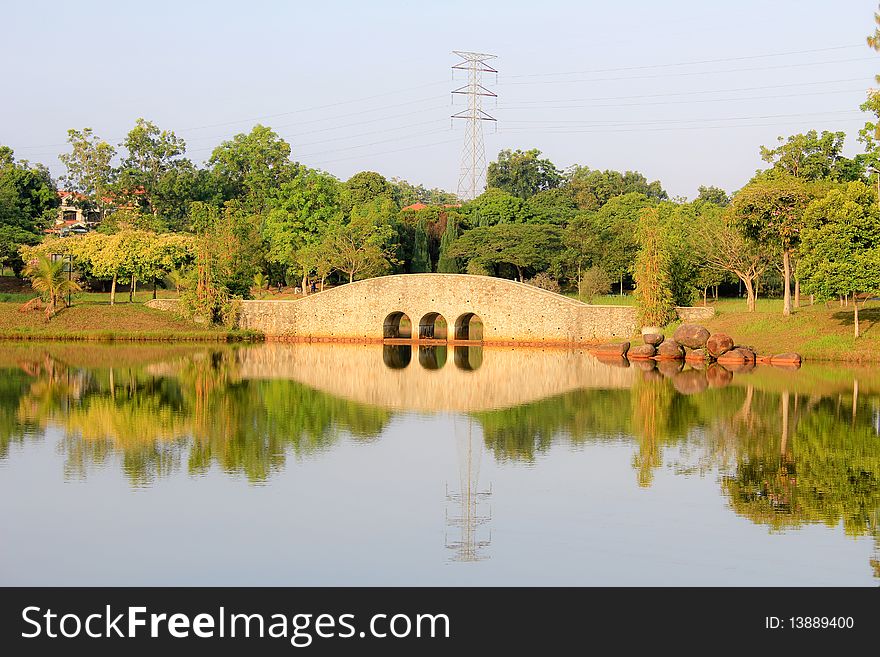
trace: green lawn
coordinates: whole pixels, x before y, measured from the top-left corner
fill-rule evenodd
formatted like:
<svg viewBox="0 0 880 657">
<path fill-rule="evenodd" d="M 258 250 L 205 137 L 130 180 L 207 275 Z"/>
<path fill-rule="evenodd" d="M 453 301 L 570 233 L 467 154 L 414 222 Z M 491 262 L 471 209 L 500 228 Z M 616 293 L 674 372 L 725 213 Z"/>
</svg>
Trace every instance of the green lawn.
<svg viewBox="0 0 880 657">
<path fill-rule="evenodd" d="M 703 323 L 709 330 L 728 333 L 739 344 L 754 346 L 761 356 L 794 351 L 809 359 L 880 362 L 880 302 L 871 301 L 859 307 L 861 338 L 853 338 L 853 321 L 852 304 L 842 308 L 836 301 L 828 304 L 820 303 L 811 306 L 804 300 L 789 318 L 782 316 L 782 299 L 759 299 L 754 313 L 747 312 L 745 300 L 724 299 L 710 305 L 716 308 L 716 317 Z"/>
<path fill-rule="evenodd" d="M 37 311 L 20 312 L 21 301 L 0 301 L 0 339 L 31 340 L 151 341 L 231 341 L 261 339 L 261 335 L 252 331 L 228 330 L 221 328 L 204 326 L 187 319 L 180 318 L 171 313 L 146 307 L 142 302 L 152 298 L 152 293 L 139 296 L 139 302 L 129 303 L 126 294 L 124 301 L 110 307 L 107 295 L 79 295 L 72 307 L 64 309 L 51 319 L 47 321 L 43 312 Z"/>
<path fill-rule="evenodd" d="M 623 296 L 616 294 L 596 296 L 590 301 L 579 298 L 576 292 L 570 292 L 563 295 L 578 300 L 594 305 L 632 306 L 635 306 L 635 299 L 633 295 L 627 294 Z"/>
</svg>

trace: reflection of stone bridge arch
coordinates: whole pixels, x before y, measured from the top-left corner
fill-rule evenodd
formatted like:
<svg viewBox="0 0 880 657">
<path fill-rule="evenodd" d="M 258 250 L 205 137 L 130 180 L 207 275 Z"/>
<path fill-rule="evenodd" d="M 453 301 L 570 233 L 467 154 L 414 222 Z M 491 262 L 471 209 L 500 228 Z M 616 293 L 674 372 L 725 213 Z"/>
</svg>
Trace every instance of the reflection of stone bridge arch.
<svg viewBox="0 0 880 657">
<path fill-rule="evenodd" d="M 347 284 L 293 301 L 244 301 L 240 327 L 262 331 L 267 334 L 306 338 L 355 339 L 376 339 L 479 340 L 487 342 L 538 343 L 577 343 L 600 337 L 630 336 L 636 328 L 634 309 L 629 307 L 591 306 L 570 298 L 511 280 L 482 276 L 450 274 L 409 274 L 379 277 Z"/>
</svg>

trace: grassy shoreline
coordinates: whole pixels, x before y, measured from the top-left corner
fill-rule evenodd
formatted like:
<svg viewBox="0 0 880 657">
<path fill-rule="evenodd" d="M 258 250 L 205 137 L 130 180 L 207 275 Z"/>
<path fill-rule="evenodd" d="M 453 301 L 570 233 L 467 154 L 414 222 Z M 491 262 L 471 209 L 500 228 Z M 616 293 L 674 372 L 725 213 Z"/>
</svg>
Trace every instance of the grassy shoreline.
<svg viewBox="0 0 880 657">
<path fill-rule="evenodd" d="M 91 342 L 247 342 L 262 341 L 265 337 L 257 331 L 207 327 L 163 311 L 148 308 L 139 302 L 130 303 L 125 302 L 110 306 L 107 302 L 80 301 L 73 306 L 65 309 L 47 322 L 41 311 L 19 312 L 20 303 L 16 302 L 0 302 L 0 340 L 11 341 L 68 341 Z"/>
<path fill-rule="evenodd" d="M 729 333 L 738 344 L 752 346 L 761 356 L 795 351 L 809 361 L 860 363 L 880 363 L 880 301 L 870 301 L 860 307 L 860 325 L 862 336 L 857 340 L 853 337 L 852 306 L 841 306 L 837 303 L 808 305 L 805 301 L 789 318 L 781 316 L 782 301 L 778 299 L 759 299 L 755 313 L 747 313 L 744 299 L 723 299 L 708 304 L 716 309 L 716 316 L 702 323 L 711 331 Z M 139 293 L 133 303 L 124 298 L 111 307 L 106 295 L 91 294 L 77 299 L 73 307 L 65 309 L 48 323 L 40 312 L 20 313 L 20 299 L 0 301 L 0 340 L 33 342 L 38 341 L 117 342 L 204 343 L 255 342 L 273 338 L 255 331 L 206 327 L 168 312 L 149 308 L 143 304 L 153 295 Z M 628 297 L 612 297 L 598 302 L 616 305 L 629 301 Z M 678 323 L 664 329 L 670 336 Z M 632 341 L 640 341 L 637 335 Z"/>
</svg>

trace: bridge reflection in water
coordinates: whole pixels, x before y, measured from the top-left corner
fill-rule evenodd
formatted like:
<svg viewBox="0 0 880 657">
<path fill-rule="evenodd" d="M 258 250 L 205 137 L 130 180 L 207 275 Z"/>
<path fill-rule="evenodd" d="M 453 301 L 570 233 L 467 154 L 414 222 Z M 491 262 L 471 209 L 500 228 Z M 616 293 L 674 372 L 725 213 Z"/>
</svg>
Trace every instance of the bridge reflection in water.
<svg viewBox="0 0 880 657">
<path fill-rule="evenodd" d="M 828 541 L 832 532 L 873 542 L 870 571 L 880 578 L 880 447 L 877 418 L 880 405 L 880 372 L 873 367 L 809 365 L 804 374 L 762 366 L 750 371 L 674 363 L 603 363 L 584 351 L 417 344 L 406 345 L 272 343 L 250 347 L 175 345 L 8 345 L 0 350 L 0 478 L 7 499 L 16 499 L 9 475 L 23 454 L 38 456 L 40 438 L 58 435 L 66 479 L 86 479 L 94 469 L 120 465 L 134 487 L 155 486 L 159 478 L 202 476 L 218 466 L 238 485 L 240 476 L 257 485 L 270 481 L 295 458 L 304 460 L 351 447 L 342 460 L 373 476 L 392 480 L 412 463 L 428 472 L 420 481 L 432 515 L 431 542 L 456 561 L 480 561 L 491 550 L 497 563 L 511 547 L 511 500 L 555 462 L 588 467 L 573 453 L 585 449 L 623 451 L 638 486 L 650 488 L 656 474 L 703 478 L 712 472 L 729 511 L 780 534 L 809 525 L 826 525 Z M 387 470 L 372 470 L 364 445 L 388 433 Z M 85 504 L 70 515 L 89 518 L 88 529 L 103 522 L 108 509 Z M 719 573 L 738 563 L 736 549 L 718 558 Z M 157 549 L 175 538 L 159 524 L 152 547 Z M 501 463 L 541 464 L 521 477 Z M 27 557 L 43 543 L 42 521 L 32 543 L 23 543 Z M 627 514 L 655 513 L 660 507 L 614 506 Z M 71 495 L 69 486 L 59 489 L 52 503 L 63 506 Z M 100 539 L 112 545 L 121 514 Z M 425 426 L 437 428 L 441 450 L 427 438 Z M 693 505 L 692 493 L 683 488 L 680 499 L 682 509 Z M 458 459 L 441 460 L 455 438 Z M 393 505 L 400 492 L 391 486 L 384 503 Z M 342 488 L 343 493 L 362 499 L 362 488 Z M 574 488 L 563 486 L 556 499 L 569 499 Z M 580 473 L 594 470 L 565 471 L 573 487 Z M 443 527 L 442 499 L 447 526 L 444 540 L 435 532 Z M 98 551 L 76 555 L 86 565 Z M 571 446 L 571 458 L 552 447 Z M 46 564 L 34 559 L 35 572 L 44 572 Z M 107 478 L 97 477 L 89 485 L 102 487 Z M 755 562 L 746 554 L 744 574 Z M 308 499 L 321 510 L 321 495 Z M 678 524 L 686 517 L 676 513 L 669 518 Z M 333 477 L 324 491 L 339 488 Z M 532 519 L 552 517 L 541 509 Z M 471 563 L 467 576 L 482 572 Z M 545 478 L 549 491 L 559 481 Z M 610 494 L 601 505 L 617 504 Z M 706 516 L 692 518 L 702 527 Z M 571 531 L 567 521 L 557 531 Z"/>
</svg>

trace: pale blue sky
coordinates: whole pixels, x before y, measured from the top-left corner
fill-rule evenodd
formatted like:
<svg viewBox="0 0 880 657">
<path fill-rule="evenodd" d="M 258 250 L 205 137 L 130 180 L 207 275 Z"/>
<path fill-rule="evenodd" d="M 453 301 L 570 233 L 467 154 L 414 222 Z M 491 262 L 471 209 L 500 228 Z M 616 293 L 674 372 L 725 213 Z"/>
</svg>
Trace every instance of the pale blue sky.
<svg viewBox="0 0 880 657">
<path fill-rule="evenodd" d="M 761 164 L 757 149 L 778 136 L 811 129 L 846 130 L 848 154 L 859 148 L 854 136 L 864 119 L 857 110 L 880 67 L 880 58 L 864 45 L 878 4 L 873 0 L 739 0 L 735 3 L 702 1 L 542 2 L 285 2 L 18 2 L 0 10 L 0 77 L 4 94 L 0 109 L 0 143 L 14 147 L 17 157 L 44 162 L 58 175 L 67 128 L 91 127 L 109 141 L 118 142 L 140 115 L 186 138 L 190 157 L 201 163 L 219 141 L 262 121 L 291 141 L 295 159 L 345 178 L 364 168 L 455 191 L 464 125 L 450 127 L 451 99 L 453 49 L 497 53 L 498 81 L 486 79 L 500 99 L 485 106 L 500 122 L 484 135 L 489 161 L 503 148 L 539 148 L 561 168 L 578 162 L 594 168 L 636 169 L 661 180 L 671 194 L 693 197 L 699 184 L 715 184 L 730 190 L 740 187 Z"/>
</svg>

